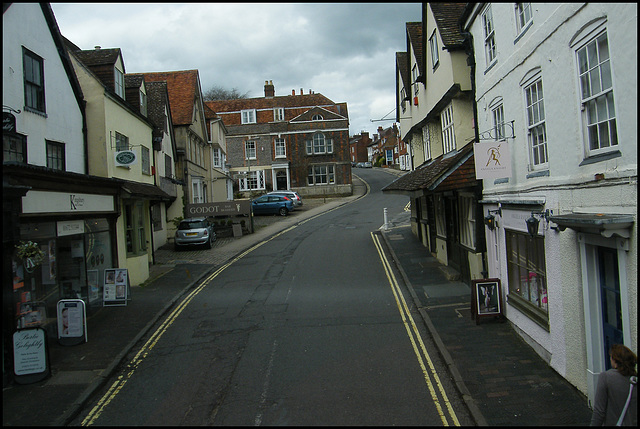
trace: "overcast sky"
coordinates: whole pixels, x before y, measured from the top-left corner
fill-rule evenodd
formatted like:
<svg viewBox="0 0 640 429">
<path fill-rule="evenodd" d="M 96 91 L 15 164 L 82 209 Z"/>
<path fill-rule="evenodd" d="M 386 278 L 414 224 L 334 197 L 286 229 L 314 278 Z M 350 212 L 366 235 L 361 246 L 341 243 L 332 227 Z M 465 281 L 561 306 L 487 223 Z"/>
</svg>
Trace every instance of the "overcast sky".
<svg viewBox="0 0 640 429">
<path fill-rule="evenodd" d="M 346 102 L 349 110 L 350 136 L 367 130 L 372 137 L 378 126 L 390 127 L 395 117 L 395 53 L 406 50 L 405 23 L 421 21 L 421 3 L 337 3 L 333 4 L 307 3 L 194 3 L 90 4 L 51 3 L 61 34 L 83 49 L 104 48 L 121 48 L 127 73 L 153 72 L 198 69 L 203 92 L 217 85 L 229 90 L 235 88 L 251 97 L 264 97 L 264 81 L 272 80 L 277 96 L 290 95 L 293 89 L 320 93 L 335 102 Z M 370 122 L 384 117 L 392 121 Z"/>
</svg>

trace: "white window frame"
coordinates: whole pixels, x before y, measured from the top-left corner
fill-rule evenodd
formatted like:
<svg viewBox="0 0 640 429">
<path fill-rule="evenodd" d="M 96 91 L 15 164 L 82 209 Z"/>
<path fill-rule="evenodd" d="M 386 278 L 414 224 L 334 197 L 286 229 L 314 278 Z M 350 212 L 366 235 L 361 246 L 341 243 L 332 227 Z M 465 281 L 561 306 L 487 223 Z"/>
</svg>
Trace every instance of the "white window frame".
<svg viewBox="0 0 640 429">
<path fill-rule="evenodd" d="M 306 141 L 306 154 L 309 155 L 328 154 L 333 153 L 333 139 L 326 137 L 322 132 L 316 132 L 312 137 L 312 139 Z"/>
<path fill-rule="evenodd" d="M 256 142 L 252 140 L 245 142 L 245 159 L 251 160 L 255 160 L 257 159 L 256 154 Z"/>
<path fill-rule="evenodd" d="M 437 38 L 437 34 L 435 30 L 434 31 L 429 40 L 430 49 L 432 65 L 432 68 L 435 69 L 439 63 L 439 56 Z"/>
<path fill-rule="evenodd" d="M 246 172 L 246 177 L 239 179 L 239 187 L 240 191 L 265 190 L 265 170 L 254 170 Z"/>
<path fill-rule="evenodd" d="M 495 141 L 502 141 L 506 139 L 504 116 L 504 111 L 503 104 L 501 103 L 491 109 L 493 123 L 493 127 L 495 134 Z"/>
<path fill-rule="evenodd" d="M 486 65 L 488 67 L 496 61 L 497 53 L 495 41 L 495 29 L 493 23 L 492 13 L 491 9 L 491 5 L 489 5 L 482 14 L 481 18 L 483 30 L 484 42 Z"/>
<path fill-rule="evenodd" d="M 429 125 L 425 124 L 422 129 L 423 138 L 424 150 L 424 160 L 426 161 L 431 159 L 431 143 Z"/>
<path fill-rule="evenodd" d="M 284 121 L 285 116 L 285 112 L 284 108 L 278 107 L 277 107 L 273 109 L 274 113 L 274 121 L 279 122 Z"/>
<path fill-rule="evenodd" d="M 335 169 L 333 164 L 326 165 L 313 165 L 308 167 L 308 185 L 313 186 L 335 184 Z"/>
<path fill-rule="evenodd" d="M 455 150 L 456 146 L 454 123 L 453 104 L 450 105 L 442 111 L 440 116 L 441 120 L 441 124 L 443 141 L 443 153 L 445 154 Z"/>
<path fill-rule="evenodd" d="M 221 168 L 222 166 L 221 160 L 222 158 L 221 153 L 221 149 L 219 148 L 213 148 L 212 153 L 212 163 L 214 167 Z"/>
<path fill-rule="evenodd" d="M 116 95 L 120 96 L 123 99 L 125 99 L 124 82 L 124 76 L 123 72 L 116 67 L 114 67 L 114 88 Z"/>
<path fill-rule="evenodd" d="M 412 84 L 414 87 L 414 96 L 417 96 L 419 93 L 418 79 L 419 75 L 417 64 L 414 64 L 412 70 Z"/>
<path fill-rule="evenodd" d="M 582 115 L 583 136 L 586 155 L 591 156 L 616 150 L 619 144 L 618 140 L 615 102 L 612 77 L 613 73 L 610 60 L 607 31 L 600 28 L 590 38 L 585 38 L 582 44 L 574 47 L 576 55 L 576 68 L 578 75 L 579 84 L 580 104 Z M 604 37 L 605 45 L 600 45 Z M 603 47 L 606 47 L 606 51 L 603 55 Z M 596 58 L 591 57 L 595 52 Z M 586 65 L 584 62 L 586 53 Z"/>
<path fill-rule="evenodd" d="M 246 110 L 242 110 L 241 113 L 241 123 L 244 124 L 251 124 L 256 123 L 256 110 L 254 109 L 248 109 Z"/>
<path fill-rule="evenodd" d="M 320 121 L 324 120 L 323 116 L 320 114 L 314 114 L 312 117 L 312 121 Z"/>
<path fill-rule="evenodd" d="M 147 175 L 151 175 L 151 170 L 150 149 L 145 146 L 141 145 L 141 169 L 143 174 Z"/>
<path fill-rule="evenodd" d="M 529 165 L 531 170 L 542 169 L 548 168 L 548 152 L 547 145 L 548 139 L 547 135 L 544 102 L 544 93 L 541 74 L 537 74 L 534 79 L 525 85 L 523 89 L 528 142 L 529 156 Z"/>
<path fill-rule="evenodd" d="M 286 143 L 284 138 L 276 138 L 274 141 L 274 150 L 275 158 L 286 158 Z"/>
<path fill-rule="evenodd" d="M 459 220 L 460 242 L 463 246 L 475 250 L 476 246 L 475 237 L 476 239 L 476 221 L 475 217 L 476 207 L 476 201 L 472 194 L 459 194 Z"/>
<path fill-rule="evenodd" d="M 140 109 L 141 113 L 145 116 L 147 116 L 147 95 L 141 90 L 139 91 L 140 97 Z"/>
<path fill-rule="evenodd" d="M 516 21 L 517 29 L 517 34 L 520 35 L 531 25 L 533 16 L 532 14 L 531 3 L 516 3 L 515 6 Z"/>
</svg>

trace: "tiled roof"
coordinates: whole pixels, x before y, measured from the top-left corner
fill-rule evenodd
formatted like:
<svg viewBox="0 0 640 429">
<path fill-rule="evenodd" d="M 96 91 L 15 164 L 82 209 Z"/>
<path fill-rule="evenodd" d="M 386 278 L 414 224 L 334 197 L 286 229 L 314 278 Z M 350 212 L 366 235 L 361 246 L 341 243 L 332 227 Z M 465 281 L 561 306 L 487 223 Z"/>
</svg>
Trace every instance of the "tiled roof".
<svg viewBox="0 0 640 429">
<path fill-rule="evenodd" d="M 419 75 L 422 76 L 423 74 L 423 59 L 422 26 L 422 22 L 407 22 L 406 27 L 408 38 L 413 49 L 414 56 L 416 57 L 416 61 L 418 65 Z M 409 49 L 409 46 L 406 47 Z"/>
<path fill-rule="evenodd" d="M 265 109 L 277 107 L 289 108 L 293 107 L 314 106 L 332 106 L 337 104 L 317 92 L 313 94 L 278 96 L 271 98 L 264 97 L 228 100 L 218 100 L 204 102 L 208 107 L 215 112 L 234 112 L 249 109 Z"/>
<path fill-rule="evenodd" d="M 74 54 L 86 65 L 90 67 L 92 66 L 105 65 L 111 65 L 116 63 L 117 59 L 121 54 L 120 48 L 109 48 L 105 49 L 101 48 L 102 49 L 86 50 L 74 51 Z"/>
<path fill-rule="evenodd" d="M 402 176 L 382 189 L 383 192 L 412 192 L 422 190 L 426 190 L 433 191 L 438 184 L 454 172 L 460 163 L 467 161 L 469 156 L 473 156 L 473 145 L 465 145 L 459 152 L 452 156 L 441 156 L 432 161 L 417 168 L 417 169 Z"/>
<path fill-rule="evenodd" d="M 407 52 L 396 52 L 396 64 L 399 71 L 402 79 L 402 83 L 405 88 L 409 89 L 411 84 L 409 76 L 410 76 L 408 68 L 408 57 Z"/>
<path fill-rule="evenodd" d="M 462 46 L 464 39 L 460 31 L 458 21 L 464 11 L 466 3 L 439 3 L 429 3 L 432 11 L 445 47 L 450 48 Z"/>
<path fill-rule="evenodd" d="M 174 125 L 192 125 L 193 111 L 197 97 L 197 93 L 200 89 L 199 83 L 198 70 L 187 70 L 185 71 L 143 73 L 146 82 L 158 82 L 163 81 L 167 82 L 167 87 L 169 95 L 172 119 Z"/>
</svg>

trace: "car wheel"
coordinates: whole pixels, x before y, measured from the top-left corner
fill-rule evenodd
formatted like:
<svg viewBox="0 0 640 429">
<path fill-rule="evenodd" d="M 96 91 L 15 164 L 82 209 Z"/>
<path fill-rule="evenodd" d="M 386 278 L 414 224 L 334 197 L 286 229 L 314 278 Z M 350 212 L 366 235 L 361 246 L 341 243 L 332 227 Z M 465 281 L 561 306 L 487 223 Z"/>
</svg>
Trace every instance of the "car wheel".
<svg viewBox="0 0 640 429">
<path fill-rule="evenodd" d="M 286 216 L 288 213 L 288 211 L 286 207 L 281 207 L 279 210 L 279 214 L 282 216 Z"/>
</svg>

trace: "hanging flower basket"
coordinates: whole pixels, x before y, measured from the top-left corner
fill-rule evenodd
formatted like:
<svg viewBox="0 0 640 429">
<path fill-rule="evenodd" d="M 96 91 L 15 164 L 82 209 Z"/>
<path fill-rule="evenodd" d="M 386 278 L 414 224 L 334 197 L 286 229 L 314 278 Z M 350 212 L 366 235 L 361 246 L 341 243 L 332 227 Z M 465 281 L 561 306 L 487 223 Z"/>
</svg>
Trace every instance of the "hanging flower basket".
<svg viewBox="0 0 640 429">
<path fill-rule="evenodd" d="M 16 247 L 17 251 L 17 256 L 23 260 L 26 269 L 29 273 L 37 266 L 43 262 L 45 254 L 40 248 L 38 244 L 31 241 L 25 242 L 21 241 Z"/>
</svg>

